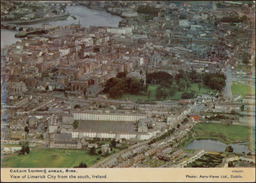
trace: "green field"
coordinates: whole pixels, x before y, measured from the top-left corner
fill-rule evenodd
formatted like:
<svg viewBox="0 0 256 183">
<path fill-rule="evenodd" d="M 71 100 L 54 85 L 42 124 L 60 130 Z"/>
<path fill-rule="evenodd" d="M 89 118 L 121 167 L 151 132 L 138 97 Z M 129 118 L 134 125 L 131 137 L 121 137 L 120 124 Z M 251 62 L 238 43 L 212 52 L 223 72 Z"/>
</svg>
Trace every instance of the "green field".
<svg viewBox="0 0 256 183">
<path fill-rule="evenodd" d="M 240 142 L 246 142 L 250 141 L 250 136 L 251 132 L 249 127 L 246 126 L 236 125 L 218 124 L 212 123 L 198 123 L 198 124 L 194 126 L 187 138 L 187 139 L 180 144 L 179 147 L 184 147 L 190 143 L 191 142 L 197 139 L 207 139 L 218 140 L 226 144 L 228 144 Z"/>
<path fill-rule="evenodd" d="M 242 83 L 237 82 L 233 82 L 233 85 L 231 87 L 232 95 L 240 95 L 242 96 L 255 94 L 254 93 L 252 86 L 247 85 Z"/>
<path fill-rule="evenodd" d="M 239 65 L 235 67 L 235 70 L 238 71 L 247 71 L 251 69 L 251 66 L 247 65 Z"/>
<path fill-rule="evenodd" d="M 3 167 L 20 167 L 29 168 L 27 167 L 34 168 L 36 167 L 41 168 L 62 168 L 70 168 L 76 166 L 77 166 L 82 162 L 86 163 L 88 167 L 94 164 L 98 161 L 102 159 L 104 158 L 100 156 L 99 155 L 100 159 L 98 160 L 97 159 L 98 155 L 90 155 L 87 150 L 75 150 L 53 149 L 31 149 L 31 150 L 30 154 L 26 155 L 20 155 L 20 156 L 16 154 L 10 155 L 5 156 L 3 160 Z"/>
<path fill-rule="evenodd" d="M 195 84 L 191 84 L 187 91 L 186 89 L 183 91 L 177 91 L 172 97 L 168 96 L 165 100 L 180 100 L 181 98 L 182 93 L 188 91 L 194 91 L 195 93 L 195 95 L 209 94 L 215 92 L 215 90 L 213 90 L 208 87 L 204 85 L 203 84 L 199 92 L 198 85 L 198 83 L 193 83 Z M 160 85 L 149 85 L 148 90 L 149 92 L 150 90 L 150 95 L 149 99 L 147 95 L 134 95 L 126 94 L 121 97 L 120 100 L 124 100 L 128 99 L 136 102 L 136 101 L 140 100 L 147 101 L 155 101 L 156 99 L 156 93 L 157 87 Z"/>
<path fill-rule="evenodd" d="M 180 100 L 181 98 L 182 93 L 186 91 L 194 91 L 195 93 L 195 95 L 209 94 L 214 92 L 216 91 L 209 88 L 209 87 L 202 84 L 202 86 L 200 90 L 200 92 L 198 88 L 198 83 L 193 83 L 195 84 L 191 84 L 191 86 L 187 89 L 189 90 L 180 91 L 176 92 L 174 96 L 170 97 L 167 98 L 167 100 L 171 99 L 176 100 Z"/>
<path fill-rule="evenodd" d="M 136 95 L 126 94 L 121 97 L 120 100 L 124 100 L 128 98 L 129 98 L 129 100 L 135 101 L 140 100 L 147 101 L 145 100 L 150 101 L 154 101 L 156 100 L 155 96 L 156 94 L 156 90 L 159 85 L 149 85 L 148 90 L 146 90 L 151 92 L 150 98 L 149 96 L 149 99 L 147 95 Z"/>
</svg>

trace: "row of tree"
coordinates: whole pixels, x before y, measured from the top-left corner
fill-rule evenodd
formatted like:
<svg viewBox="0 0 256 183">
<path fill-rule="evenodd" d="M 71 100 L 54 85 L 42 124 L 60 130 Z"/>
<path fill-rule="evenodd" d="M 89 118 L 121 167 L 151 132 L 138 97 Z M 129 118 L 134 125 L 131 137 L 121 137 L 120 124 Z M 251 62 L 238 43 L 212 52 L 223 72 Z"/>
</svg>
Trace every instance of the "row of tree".
<svg viewBox="0 0 256 183">
<path fill-rule="evenodd" d="M 104 92 L 109 94 L 110 98 L 115 98 L 113 99 L 121 98 L 124 94 L 128 94 L 139 95 L 144 94 L 150 84 L 155 84 L 159 85 L 156 91 L 156 100 L 163 100 L 169 97 L 174 96 L 177 91 L 183 91 L 181 98 L 185 99 L 194 98 L 196 93 L 193 91 L 188 91 L 189 87 L 194 83 L 197 83 L 199 93 L 201 89 L 203 84 L 211 88 L 211 89 L 220 91 L 224 88 L 226 84 L 225 80 L 226 78 L 224 74 L 218 73 L 207 73 L 201 74 L 192 69 L 191 71 L 179 70 L 175 77 L 168 73 L 163 71 L 160 71 L 151 73 L 147 73 L 146 76 L 147 85 L 144 87 L 143 81 L 135 78 L 131 78 L 126 76 L 127 73 L 123 72 L 118 73 L 116 76 L 107 80 L 104 90 Z M 149 99 L 151 95 L 151 91 L 147 91 L 147 95 Z"/>
<path fill-rule="evenodd" d="M 203 81 L 205 85 L 210 87 L 212 89 L 220 91 L 226 86 L 225 78 L 226 79 L 225 75 L 220 73 L 206 73 L 204 74 L 203 75 Z"/>
<path fill-rule="evenodd" d="M 174 134 L 172 133 L 176 130 L 173 128 L 169 130 L 165 133 L 158 137 L 151 140 L 148 144 L 150 145 L 156 142 L 157 141 L 163 140 L 164 139 L 172 134 Z"/>
</svg>

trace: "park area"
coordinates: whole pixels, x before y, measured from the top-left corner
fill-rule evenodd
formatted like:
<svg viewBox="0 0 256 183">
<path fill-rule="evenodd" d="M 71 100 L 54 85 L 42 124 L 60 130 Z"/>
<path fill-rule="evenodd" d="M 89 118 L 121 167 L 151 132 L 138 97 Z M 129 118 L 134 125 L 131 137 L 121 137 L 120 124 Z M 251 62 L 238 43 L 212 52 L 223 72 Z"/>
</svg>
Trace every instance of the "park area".
<svg viewBox="0 0 256 183">
<path fill-rule="evenodd" d="M 86 150 L 76 150 L 54 149 L 31 149 L 30 153 L 26 155 L 17 155 L 19 154 L 6 155 L 3 160 L 3 167 L 9 168 L 13 167 L 22 168 L 72 168 L 79 165 L 82 161 L 84 164 L 85 162 L 88 167 L 94 164 L 98 161 L 104 158 L 104 157 L 97 155 L 90 155 L 88 151 Z"/>
<path fill-rule="evenodd" d="M 182 99 L 182 95 L 185 91 L 188 92 L 193 91 L 195 94 L 195 96 L 205 94 L 209 95 L 210 94 L 215 92 L 216 91 L 203 84 L 201 84 L 202 86 L 199 91 L 198 83 L 194 83 L 190 85 L 190 86 L 187 90 L 185 89 L 182 91 L 176 91 L 174 95 L 172 96 L 167 96 L 165 100 L 178 100 Z M 148 87 L 147 91 L 147 95 L 136 95 L 126 94 L 121 97 L 120 100 L 125 100 L 127 99 L 135 102 L 140 100 L 141 101 L 156 101 L 156 94 L 157 88 L 161 85 L 153 84 L 155 85 L 151 84 Z"/>
<path fill-rule="evenodd" d="M 236 82 L 234 81 L 232 86 L 231 87 L 232 94 L 233 96 L 236 95 L 246 96 L 247 95 L 253 95 L 255 93 L 252 87 L 253 86 L 248 85 L 238 82 Z"/>
<path fill-rule="evenodd" d="M 236 143 L 241 142 L 249 142 L 252 131 L 251 131 L 250 127 L 246 126 L 236 125 L 223 124 L 209 123 L 198 123 L 198 124 L 194 126 L 186 139 L 178 146 L 183 147 L 184 147 L 188 145 L 190 143 L 195 140 L 203 139 L 207 139 L 218 140 L 226 144 Z"/>
</svg>

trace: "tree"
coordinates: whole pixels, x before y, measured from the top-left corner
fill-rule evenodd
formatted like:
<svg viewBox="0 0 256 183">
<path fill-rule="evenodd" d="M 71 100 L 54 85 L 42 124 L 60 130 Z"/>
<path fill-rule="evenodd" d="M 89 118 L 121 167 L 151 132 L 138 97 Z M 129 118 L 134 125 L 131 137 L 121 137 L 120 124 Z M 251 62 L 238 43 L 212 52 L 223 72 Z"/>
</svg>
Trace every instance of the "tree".
<svg viewBox="0 0 256 183">
<path fill-rule="evenodd" d="M 158 87 L 156 91 L 156 99 L 158 100 L 162 100 L 160 99 L 164 100 L 168 95 L 168 90 L 166 88 L 162 88 Z"/>
<path fill-rule="evenodd" d="M 179 88 L 175 85 L 173 85 L 171 89 L 169 91 L 169 95 L 170 97 L 174 96 L 176 92 L 178 89 Z"/>
<path fill-rule="evenodd" d="M 231 145 L 230 145 L 226 147 L 225 152 L 233 152 L 233 149 Z"/>
<path fill-rule="evenodd" d="M 95 155 L 96 153 L 96 148 L 93 146 L 89 151 L 90 156 L 91 155 Z"/>
<path fill-rule="evenodd" d="M 187 89 L 187 91 L 190 86 L 190 81 L 189 83 L 188 79 L 186 85 Z"/>
<path fill-rule="evenodd" d="M 195 96 L 195 95 L 194 91 L 187 91 L 189 92 L 184 92 L 181 97 L 183 99 L 188 99 L 196 97 Z"/>
<path fill-rule="evenodd" d="M 151 90 L 148 90 L 147 94 L 147 98 L 150 99 L 151 94 Z"/>
<path fill-rule="evenodd" d="M 28 154 L 30 153 L 29 142 L 25 141 L 27 142 L 22 142 L 21 144 L 22 148 L 19 153 L 19 155 L 23 155 Z"/>
<path fill-rule="evenodd" d="M 116 146 L 116 142 L 114 138 L 113 140 L 111 140 L 110 144 L 110 148 L 113 148 L 111 147 L 115 148 Z"/>
<path fill-rule="evenodd" d="M 117 73 L 116 77 L 119 78 L 125 78 L 127 74 L 127 72 L 120 72 L 118 73 Z"/>
<path fill-rule="evenodd" d="M 74 107 L 75 109 L 80 108 L 81 108 L 80 105 L 76 104 Z"/>
<path fill-rule="evenodd" d="M 245 106 L 243 104 L 240 108 L 241 111 L 243 112 L 245 108 Z"/>
<path fill-rule="evenodd" d="M 249 65 L 249 61 L 250 57 L 248 53 L 243 53 L 242 58 L 243 63 L 247 65 L 248 63 Z"/>
<path fill-rule="evenodd" d="M 238 113 L 236 111 L 232 109 L 231 112 L 231 114 L 236 115 Z"/>
<path fill-rule="evenodd" d="M 158 9 L 157 9 L 154 7 L 146 5 L 142 5 L 138 7 L 137 12 L 140 13 L 154 15 L 158 15 Z"/>
<path fill-rule="evenodd" d="M 216 73 L 207 73 L 203 75 L 203 80 L 204 84 L 208 86 L 212 89 L 214 89 L 220 91 L 224 88 L 226 84 L 225 80 L 226 78 L 224 74 Z"/>
<path fill-rule="evenodd" d="M 113 99 L 121 98 L 124 93 L 124 91 L 122 89 L 121 85 L 115 85 L 114 87 L 109 90 L 109 94 L 110 98 L 115 98 Z"/>
<path fill-rule="evenodd" d="M 82 162 L 81 162 L 77 168 L 87 168 L 87 164 Z"/>
<path fill-rule="evenodd" d="M 25 132 L 29 133 L 29 129 L 27 125 L 24 129 Z"/>
<path fill-rule="evenodd" d="M 78 128 L 79 123 L 76 119 L 73 124 L 73 128 L 76 129 Z"/>
<path fill-rule="evenodd" d="M 140 85 L 144 85 L 138 80 L 134 79 L 131 83 L 129 88 L 129 92 L 132 94 L 136 94 L 135 95 L 139 93 L 141 91 L 141 87 L 143 87 Z"/>
<path fill-rule="evenodd" d="M 178 86 L 180 91 L 182 91 L 186 86 L 186 81 L 182 78 L 180 79 L 179 80 Z"/>
<path fill-rule="evenodd" d="M 169 73 L 162 71 L 158 71 L 160 72 L 147 73 L 146 77 L 147 83 L 154 84 L 160 84 L 164 82 L 167 82 L 169 86 L 170 84 L 171 86 L 173 79 L 172 75 L 169 74 Z"/>
<path fill-rule="evenodd" d="M 123 81 L 119 78 L 113 77 L 109 79 L 108 79 L 105 85 L 104 92 L 108 93 L 110 89 L 118 83 L 122 82 Z"/>
<path fill-rule="evenodd" d="M 104 157 L 106 157 L 110 154 L 109 153 L 107 150 L 104 154 Z"/>
<path fill-rule="evenodd" d="M 198 85 L 199 93 L 201 88 L 201 83 L 199 83 Z"/>
</svg>

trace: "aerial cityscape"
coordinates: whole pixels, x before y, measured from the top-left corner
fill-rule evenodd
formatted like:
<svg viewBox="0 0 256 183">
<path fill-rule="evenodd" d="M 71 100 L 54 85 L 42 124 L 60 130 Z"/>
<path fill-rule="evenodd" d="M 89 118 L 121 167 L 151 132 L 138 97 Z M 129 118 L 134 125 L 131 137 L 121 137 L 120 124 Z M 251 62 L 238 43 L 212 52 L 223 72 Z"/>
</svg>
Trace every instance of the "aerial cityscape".
<svg viewBox="0 0 256 183">
<path fill-rule="evenodd" d="M 1 1 L 1 161 L 1 167 L 8 168 L 125 168 L 136 168 L 237 167 L 255 167 L 255 1 L 39 1 Z"/>
</svg>

